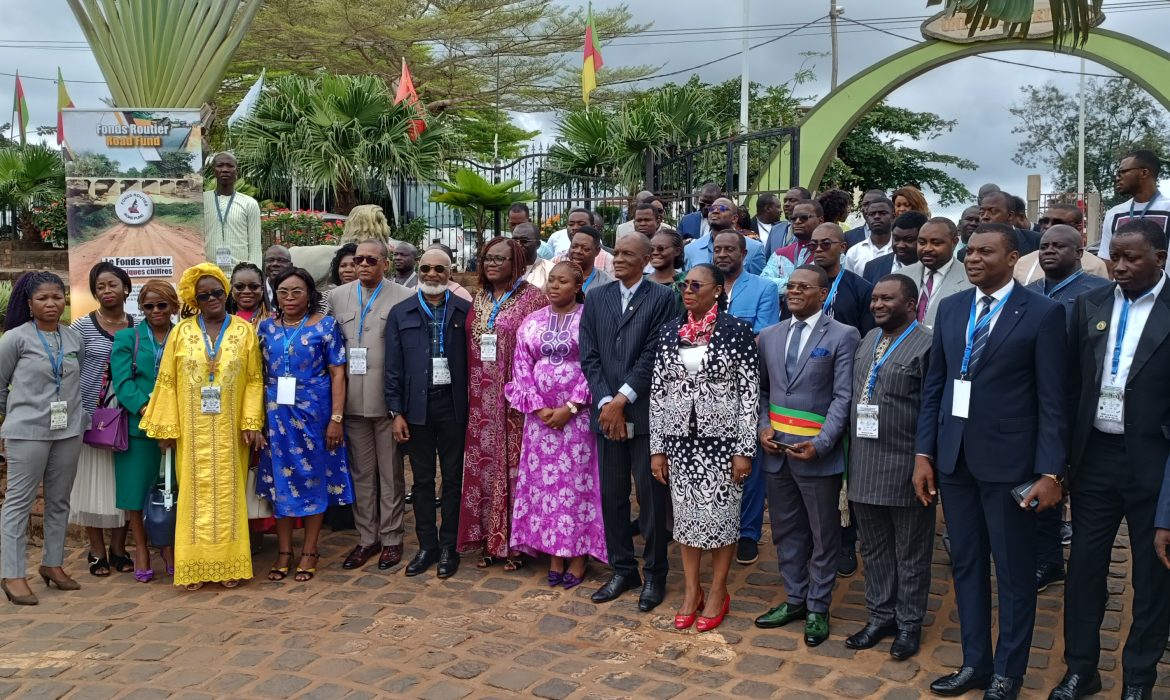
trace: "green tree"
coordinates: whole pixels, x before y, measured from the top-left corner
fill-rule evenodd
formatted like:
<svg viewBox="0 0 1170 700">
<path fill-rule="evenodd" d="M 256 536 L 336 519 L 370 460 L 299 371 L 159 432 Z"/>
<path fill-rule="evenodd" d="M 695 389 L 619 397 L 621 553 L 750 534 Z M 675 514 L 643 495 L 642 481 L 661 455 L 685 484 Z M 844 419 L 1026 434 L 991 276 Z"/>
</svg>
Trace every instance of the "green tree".
<svg viewBox="0 0 1170 700">
<path fill-rule="evenodd" d="M 190 176 L 193 172 L 190 154 L 186 151 L 174 150 L 160 152 L 160 161 L 149 162 L 141 171 L 141 175 L 145 177 L 178 178 Z"/>
<path fill-rule="evenodd" d="M 64 197 L 64 170 L 59 152 L 54 148 L 38 144 L 0 146 L 0 209 L 15 210 L 24 240 L 41 240 L 34 224 L 31 210 L 36 207 L 45 206 Z"/>
<path fill-rule="evenodd" d="M 66 162 L 65 169 L 67 175 L 77 177 L 105 177 L 121 173 L 121 164 L 103 153 L 84 151 L 76 154 L 74 158 Z"/>
<path fill-rule="evenodd" d="M 963 13 L 972 34 L 977 30 L 1002 25 L 1007 35 L 1021 37 L 1027 35 L 1035 6 L 1035 0 L 928 0 L 927 6 L 945 5 L 946 10 L 952 13 Z M 1053 44 L 1056 49 L 1070 44 L 1080 46 L 1087 41 L 1088 33 L 1101 12 L 1103 0 L 1052 0 L 1050 6 L 1054 29 Z"/>
<path fill-rule="evenodd" d="M 1086 85 L 1087 92 L 1085 130 L 1085 169 L 1086 189 L 1100 193 L 1107 207 L 1123 200 L 1114 193 L 1114 173 L 1125 154 L 1138 149 L 1149 149 L 1168 156 L 1166 143 L 1170 143 L 1170 123 L 1163 107 L 1130 79 L 1090 79 Z M 1009 109 L 1017 121 L 1011 132 L 1021 135 L 1013 161 L 1027 168 L 1045 168 L 1054 178 L 1055 190 L 1063 192 L 1075 192 L 1077 188 L 1078 150 L 1077 143 L 1079 103 L 1076 92 L 1064 92 L 1051 82 L 1041 86 L 1021 86 L 1022 99 Z"/>
<path fill-rule="evenodd" d="M 499 183 L 492 183 L 472 170 L 458 169 L 453 174 L 451 182 L 436 183 L 442 190 L 431 194 L 430 201 L 447 205 L 460 210 L 471 220 L 475 228 L 476 243 L 475 248 L 478 252 L 482 247 L 484 234 L 487 227 L 489 214 L 507 209 L 512 203 L 533 199 L 533 193 L 516 190 L 521 182 L 515 179 Z"/>
<path fill-rule="evenodd" d="M 450 146 L 452 153 L 489 163 L 495 156 L 498 143 L 498 158 L 503 161 L 513 160 L 523 155 L 525 143 L 539 135 L 539 131 L 527 131 L 515 125 L 506 112 L 501 111 L 498 116 L 493 109 L 453 109 L 445 112 L 443 116 L 444 122 L 452 135 Z"/>
</svg>

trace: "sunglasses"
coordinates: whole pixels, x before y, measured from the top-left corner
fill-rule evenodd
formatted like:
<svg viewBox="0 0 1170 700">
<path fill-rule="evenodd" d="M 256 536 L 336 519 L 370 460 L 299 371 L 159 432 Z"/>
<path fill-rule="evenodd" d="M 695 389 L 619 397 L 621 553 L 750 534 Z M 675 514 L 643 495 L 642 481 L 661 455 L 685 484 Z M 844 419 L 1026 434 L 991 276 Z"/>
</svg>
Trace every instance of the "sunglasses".
<svg viewBox="0 0 1170 700">
<path fill-rule="evenodd" d="M 824 239 L 817 241 L 809 241 L 808 247 L 813 249 L 830 250 L 835 245 L 840 242 L 828 239 Z"/>
<path fill-rule="evenodd" d="M 790 292 L 795 291 L 805 292 L 814 289 L 823 289 L 818 285 L 814 285 L 803 283 L 786 283 L 786 290 Z"/>
<path fill-rule="evenodd" d="M 805 214 L 798 214 L 790 217 L 790 220 L 795 221 L 806 221 L 814 217 L 813 215 Z"/>
<path fill-rule="evenodd" d="M 354 255 L 352 259 L 355 265 L 360 265 L 365 264 L 371 266 L 376 266 L 381 262 L 381 258 L 377 256 Z"/>
<path fill-rule="evenodd" d="M 726 205 L 711 205 L 708 209 L 708 213 L 715 212 L 721 213 L 725 213 L 731 211 L 730 207 Z"/>
<path fill-rule="evenodd" d="M 160 311 L 166 311 L 170 308 L 168 302 L 160 302 L 158 303 L 146 303 L 141 305 L 142 309 L 147 312 L 152 312 L 156 309 Z"/>
<path fill-rule="evenodd" d="M 211 291 L 200 293 L 195 296 L 196 300 L 200 302 L 206 302 L 212 299 L 222 299 L 225 295 L 225 291 L 222 289 L 216 289 Z"/>
<path fill-rule="evenodd" d="M 238 292 L 247 291 L 256 291 L 261 289 L 262 285 L 258 283 L 237 283 L 233 285 L 233 289 Z"/>
<path fill-rule="evenodd" d="M 651 246 L 651 251 L 655 253 L 660 253 L 668 251 L 673 249 L 674 247 L 672 244 L 667 246 Z"/>
<path fill-rule="evenodd" d="M 693 280 L 689 281 L 683 281 L 679 283 L 680 289 L 685 292 L 689 292 L 696 295 L 704 287 L 708 285 L 714 285 L 714 282 L 709 283 L 705 283 Z"/>
<path fill-rule="evenodd" d="M 438 274 L 443 274 L 447 272 L 447 266 L 442 264 L 434 265 L 428 265 L 424 264 L 419 266 L 419 271 L 424 274 L 427 274 L 433 271 Z"/>
</svg>

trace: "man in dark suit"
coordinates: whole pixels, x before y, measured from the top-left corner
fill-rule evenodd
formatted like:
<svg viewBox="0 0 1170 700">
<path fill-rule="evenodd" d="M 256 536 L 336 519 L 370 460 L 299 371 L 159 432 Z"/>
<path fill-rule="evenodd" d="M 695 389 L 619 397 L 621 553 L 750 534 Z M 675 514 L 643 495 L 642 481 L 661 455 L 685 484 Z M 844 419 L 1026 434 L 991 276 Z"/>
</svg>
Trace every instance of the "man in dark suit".
<svg viewBox="0 0 1170 700">
<path fill-rule="evenodd" d="M 699 210 L 686 214 L 679 219 L 678 232 L 685 240 L 696 239 L 711 232 L 707 219 L 708 209 L 721 195 L 721 188 L 716 183 L 708 182 L 701 187 L 698 197 Z"/>
<path fill-rule="evenodd" d="M 1066 675 L 1049 696 L 1055 700 L 1074 700 L 1101 690 L 1099 671 L 1100 641 L 1112 547 L 1122 518 L 1128 523 L 1133 592 L 1132 622 L 1123 652 L 1123 700 L 1150 699 L 1170 625 L 1170 573 L 1155 552 L 1155 532 L 1159 495 L 1167 479 L 1167 459 L 1170 454 L 1170 393 L 1165 390 L 1170 361 L 1170 294 L 1165 273 L 1167 238 L 1159 225 L 1150 219 L 1133 219 L 1116 230 L 1109 246 L 1116 283 L 1087 291 L 1077 299 L 1069 350 L 1073 378 L 1069 394 L 1073 422 L 1070 463 L 1073 533 L 1065 593 L 1064 624 Z"/>
<path fill-rule="evenodd" d="M 974 287 L 940 301 L 916 438 L 915 491 L 924 506 L 934 501 L 936 473 L 950 538 L 952 565 L 964 658 L 961 669 L 931 683 L 931 692 L 943 696 L 960 695 L 974 688 L 986 688 L 985 700 L 1014 700 L 1019 693 L 1027 667 L 1035 617 L 1036 513 L 1060 504 L 1065 467 L 1067 424 L 1064 400 L 1067 338 L 1065 315 L 1060 305 L 1015 283 L 1012 274 L 1018 255 L 1014 230 L 1005 224 L 982 224 L 970 240 L 965 268 Z M 993 656 L 991 636 L 991 558 L 995 563 L 998 587 L 999 637 Z M 1021 502 L 1012 497 L 1012 489 L 1026 482 L 1032 483 Z"/>
<path fill-rule="evenodd" d="M 751 230 L 756 233 L 758 238 L 765 246 L 765 259 L 776 249 L 769 247 L 775 244 L 776 248 L 786 245 L 788 222 L 781 220 L 782 204 L 779 196 L 772 193 L 765 193 L 758 197 L 756 203 L 756 215 L 751 219 L 750 226 Z"/>
<path fill-rule="evenodd" d="M 1015 219 L 1015 208 L 1013 204 L 1013 195 L 997 190 L 984 195 L 979 201 L 980 219 L 982 224 L 993 223 L 998 223 L 1011 226 L 1017 239 L 1017 250 L 1021 256 L 1038 250 L 1040 237 L 1036 232 L 1015 227 L 1013 223 Z"/>
<path fill-rule="evenodd" d="M 813 263 L 825 270 L 829 278 L 830 290 L 824 305 L 825 313 L 836 320 L 857 329 L 862 336 L 875 326 L 869 307 L 872 286 L 861 277 L 843 268 L 842 261 L 845 251 L 844 235 L 839 225 L 832 223 L 823 223 L 813 231 L 810 243 L 813 249 Z"/>
<path fill-rule="evenodd" d="M 418 294 L 401 302 L 391 309 L 387 322 L 384 393 L 396 441 L 406 446 L 413 474 L 415 527 L 420 549 L 405 568 L 406 576 L 419 575 L 438 562 L 437 577 L 448 578 L 458 570 L 459 558 L 456 549 L 461 492 L 464 442 L 468 411 L 467 399 L 468 385 L 466 322 L 471 303 L 454 295 L 447 288 L 453 264 L 442 250 L 428 250 L 420 258 Z M 441 527 L 436 526 L 435 482 L 437 457 L 442 476 Z"/>
<path fill-rule="evenodd" d="M 860 211 L 865 222 L 863 225 L 850 230 L 845 233 L 845 240 L 849 247 L 854 246 L 870 237 L 870 228 L 868 216 L 868 205 L 875 201 L 887 198 L 886 191 L 878 189 L 871 189 L 864 193 L 860 207 Z"/>
<path fill-rule="evenodd" d="M 914 211 L 906 211 L 894 221 L 891 231 L 891 246 L 892 252 L 869 261 L 864 268 L 863 278 L 872 285 L 885 276 L 899 271 L 903 268 L 918 262 L 917 243 L 921 226 L 928 220 L 922 213 Z"/>
<path fill-rule="evenodd" d="M 665 595 L 668 535 L 666 521 L 670 495 L 666 487 L 654 479 L 650 470 L 649 423 L 648 401 L 657 330 L 677 312 L 676 295 L 667 287 L 643 279 L 642 271 L 650 260 L 650 242 L 642 235 L 629 235 L 617 241 L 614 253 L 614 269 L 617 280 L 590 293 L 580 325 L 581 362 L 593 400 L 592 427 L 598 434 L 599 466 L 603 515 L 612 578 L 591 596 L 596 604 L 613 600 L 626 591 L 640 587 L 639 609 L 646 613 L 661 603 Z M 630 484 L 632 473 L 639 506 L 639 528 L 645 540 L 644 559 L 645 586 L 639 577 L 630 528 Z"/>
</svg>

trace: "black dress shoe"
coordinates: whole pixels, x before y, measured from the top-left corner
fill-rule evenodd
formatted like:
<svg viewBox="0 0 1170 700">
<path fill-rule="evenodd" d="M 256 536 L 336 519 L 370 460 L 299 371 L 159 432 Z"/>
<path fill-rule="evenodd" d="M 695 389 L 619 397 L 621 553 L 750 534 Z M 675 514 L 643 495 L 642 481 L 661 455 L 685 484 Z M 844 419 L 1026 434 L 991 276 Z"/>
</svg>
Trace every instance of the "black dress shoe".
<svg viewBox="0 0 1170 700">
<path fill-rule="evenodd" d="M 403 545 L 387 545 L 382 547 L 377 567 L 381 570 L 387 570 L 397 565 L 401 562 L 403 551 Z"/>
<path fill-rule="evenodd" d="M 938 679 L 931 683 L 930 689 L 933 694 L 946 697 L 963 695 L 972 689 L 986 689 L 991 681 L 991 673 L 987 672 L 980 673 L 972 667 L 961 667 L 958 671 Z"/>
<path fill-rule="evenodd" d="M 451 577 L 457 572 L 460 562 L 460 557 L 454 548 L 446 548 L 441 551 L 437 569 L 437 578 L 444 579 Z"/>
<path fill-rule="evenodd" d="M 1060 682 L 1049 694 L 1049 700 L 1079 700 L 1088 695 L 1100 692 L 1102 688 L 1102 682 L 1099 672 L 1094 670 L 1091 675 L 1075 673 L 1071 671 L 1066 672 Z"/>
<path fill-rule="evenodd" d="M 872 648 L 885 638 L 898 635 L 898 629 L 895 623 L 880 625 L 869 623 L 859 631 L 846 639 L 845 644 L 847 648 L 859 650 Z"/>
<path fill-rule="evenodd" d="M 666 586 L 664 580 L 647 580 L 643 587 L 639 598 L 638 607 L 641 612 L 649 612 L 662 603 L 665 597 L 665 592 Z"/>
<path fill-rule="evenodd" d="M 1121 696 L 1121 700 L 1150 700 L 1152 696 L 1152 688 L 1150 685 L 1126 684 L 1123 688 Z"/>
<path fill-rule="evenodd" d="M 344 569 L 354 569 L 361 568 L 374 554 L 380 550 L 380 545 L 376 545 L 365 546 L 357 545 L 347 556 L 342 565 Z"/>
<path fill-rule="evenodd" d="M 1017 700 L 1022 686 L 1022 678 L 1015 678 L 1003 676 L 996 674 L 992 676 L 989 686 L 984 694 L 984 700 Z"/>
<path fill-rule="evenodd" d="M 844 549 L 839 553 L 837 572 L 839 577 L 850 577 L 854 575 L 858 568 L 858 562 L 855 550 L 851 549 Z"/>
<path fill-rule="evenodd" d="M 891 646 L 890 653 L 891 657 L 899 661 L 908 659 L 914 656 L 919 652 L 921 632 L 918 630 L 911 631 L 905 630 L 899 630 L 895 639 Z"/>
<path fill-rule="evenodd" d="M 642 582 L 640 577 L 636 573 L 628 575 L 615 573 L 604 585 L 591 595 L 592 602 L 597 603 L 603 603 L 611 601 L 621 596 L 625 592 L 642 586 Z"/>
<path fill-rule="evenodd" d="M 1052 563 L 1043 563 L 1038 566 L 1036 577 L 1037 577 L 1037 592 L 1042 592 L 1051 584 L 1064 581 L 1066 577 L 1066 573 L 1063 565 Z"/>
<path fill-rule="evenodd" d="M 736 557 L 736 563 L 742 565 L 749 565 L 758 561 L 758 543 L 754 538 L 740 537 L 737 544 Z"/>
<path fill-rule="evenodd" d="M 405 568 L 405 575 L 409 577 L 421 574 L 428 570 L 431 566 L 439 560 L 439 552 L 437 549 L 423 550 L 418 551 Z"/>
</svg>

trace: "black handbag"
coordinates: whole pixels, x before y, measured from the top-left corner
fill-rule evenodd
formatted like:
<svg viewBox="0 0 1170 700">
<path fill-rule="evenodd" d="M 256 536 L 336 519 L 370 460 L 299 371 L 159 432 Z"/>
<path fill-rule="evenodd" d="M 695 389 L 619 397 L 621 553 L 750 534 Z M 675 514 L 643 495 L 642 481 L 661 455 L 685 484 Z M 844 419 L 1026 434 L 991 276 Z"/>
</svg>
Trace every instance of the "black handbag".
<svg viewBox="0 0 1170 700">
<path fill-rule="evenodd" d="M 176 516 L 176 495 L 174 491 L 171 476 L 172 470 L 171 465 L 174 449 L 164 451 L 160 464 L 160 481 L 149 491 L 143 513 L 144 523 L 149 542 L 156 546 L 173 546 L 175 538 Z"/>
</svg>

